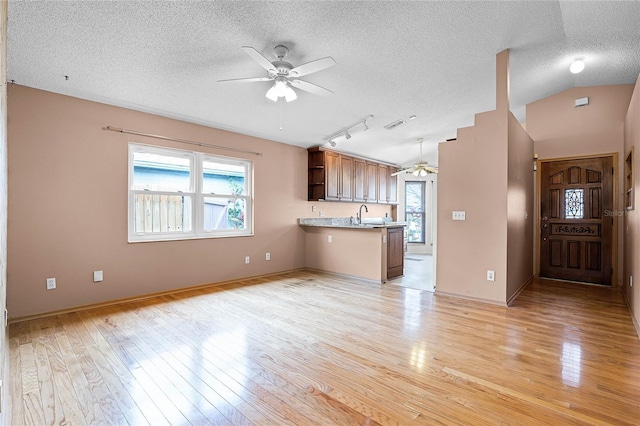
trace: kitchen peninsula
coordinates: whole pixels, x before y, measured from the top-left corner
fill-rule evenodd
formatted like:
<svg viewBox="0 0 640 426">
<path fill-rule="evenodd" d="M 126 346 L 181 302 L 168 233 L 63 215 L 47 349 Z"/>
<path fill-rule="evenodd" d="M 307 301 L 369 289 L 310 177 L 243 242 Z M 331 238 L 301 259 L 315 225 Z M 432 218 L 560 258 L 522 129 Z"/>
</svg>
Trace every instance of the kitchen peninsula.
<svg viewBox="0 0 640 426">
<path fill-rule="evenodd" d="M 299 225 L 305 229 L 306 253 L 306 264 L 308 268 L 341 274 L 382 283 L 403 275 L 404 263 L 404 230 L 405 222 L 392 222 L 381 219 L 367 219 L 362 223 L 356 223 L 350 218 L 299 218 Z"/>
</svg>

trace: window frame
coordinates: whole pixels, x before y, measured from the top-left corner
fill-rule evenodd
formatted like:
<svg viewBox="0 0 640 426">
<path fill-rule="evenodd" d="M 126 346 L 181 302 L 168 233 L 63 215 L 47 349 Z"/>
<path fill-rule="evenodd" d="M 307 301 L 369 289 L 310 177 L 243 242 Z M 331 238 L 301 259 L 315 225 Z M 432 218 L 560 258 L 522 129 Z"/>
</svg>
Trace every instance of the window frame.
<svg viewBox="0 0 640 426">
<path fill-rule="evenodd" d="M 426 244 L 426 230 L 427 220 L 426 215 L 427 211 L 426 188 L 426 181 L 418 180 L 406 180 L 405 183 L 404 206 L 405 214 L 405 219 L 408 227 L 409 219 L 409 215 L 417 214 L 421 214 L 422 218 L 422 224 L 421 241 L 412 241 L 406 240 L 410 244 Z M 407 187 L 415 184 L 419 184 L 421 193 L 422 203 L 422 210 L 418 212 L 408 211 L 407 193 Z"/>
<path fill-rule="evenodd" d="M 128 146 L 128 243 L 220 238 L 253 236 L 254 222 L 253 162 L 242 158 L 223 156 L 202 152 L 130 142 Z M 187 196 L 191 198 L 191 231 L 155 232 L 135 232 L 135 196 L 142 193 L 156 195 L 176 195 Z M 190 164 L 189 191 L 158 191 L 134 189 L 134 153 L 146 153 L 176 157 L 190 158 Z M 204 224 L 205 217 L 204 209 L 206 197 L 243 199 L 245 203 L 244 229 L 204 230 Z M 204 193 L 204 162 L 213 162 L 240 166 L 244 168 L 244 195 L 211 193 Z"/>
</svg>

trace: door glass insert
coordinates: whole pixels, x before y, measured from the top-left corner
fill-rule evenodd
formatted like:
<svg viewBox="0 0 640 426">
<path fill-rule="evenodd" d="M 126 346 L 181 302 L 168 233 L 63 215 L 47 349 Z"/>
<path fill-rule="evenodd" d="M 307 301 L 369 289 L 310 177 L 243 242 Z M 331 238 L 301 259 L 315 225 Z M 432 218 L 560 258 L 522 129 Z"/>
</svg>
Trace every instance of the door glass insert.
<svg viewBox="0 0 640 426">
<path fill-rule="evenodd" d="M 584 189 L 565 189 L 565 219 L 584 219 Z"/>
</svg>

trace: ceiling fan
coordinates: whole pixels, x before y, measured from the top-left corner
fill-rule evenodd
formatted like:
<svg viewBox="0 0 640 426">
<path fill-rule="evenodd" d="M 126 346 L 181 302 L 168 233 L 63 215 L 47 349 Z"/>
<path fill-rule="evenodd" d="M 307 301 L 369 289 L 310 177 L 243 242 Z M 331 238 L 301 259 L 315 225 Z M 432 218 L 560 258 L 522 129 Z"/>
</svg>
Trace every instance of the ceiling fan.
<svg viewBox="0 0 640 426">
<path fill-rule="evenodd" d="M 410 168 L 404 169 L 392 174 L 393 177 L 402 173 L 411 173 L 416 176 L 420 176 L 423 177 L 431 173 L 438 173 L 438 168 L 433 166 L 429 166 L 428 163 L 422 160 L 422 148 L 423 138 L 419 138 L 418 141 L 420 144 L 420 161 Z"/>
<path fill-rule="evenodd" d="M 327 57 L 312 61 L 295 67 L 290 63 L 284 60 L 289 51 L 284 45 L 279 45 L 274 48 L 274 53 L 278 60 L 272 62 L 251 46 L 242 46 L 242 48 L 248 55 L 268 72 L 268 77 L 261 77 L 218 80 L 218 82 L 251 82 L 274 81 L 273 85 L 267 92 L 265 96 L 269 99 L 275 102 L 282 96 L 288 102 L 295 100 L 298 97 L 292 87 L 306 91 L 317 95 L 328 96 L 334 92 L 312 83 L 296 78 L 323 70 L 336 64 L 333 58 Z"/>
</svg>

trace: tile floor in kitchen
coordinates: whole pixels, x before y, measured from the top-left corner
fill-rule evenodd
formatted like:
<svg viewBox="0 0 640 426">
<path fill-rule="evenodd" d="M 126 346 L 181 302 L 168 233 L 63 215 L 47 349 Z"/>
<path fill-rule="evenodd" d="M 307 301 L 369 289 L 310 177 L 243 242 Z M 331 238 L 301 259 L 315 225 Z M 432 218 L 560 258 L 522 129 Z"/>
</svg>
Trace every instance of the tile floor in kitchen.
<svg viewBox="0 0 640 426">
<path fill-rule="evenodd" d="M 405 253 L 404 264 L 404 276 L 399 278 L 393 279 L 387 282 L 390 284 L 396 285 L 404 287 L 433 292 L 434 291 L 433 260 L 433 256 L 429 255 L 412 253 Z"/>
</svg>

